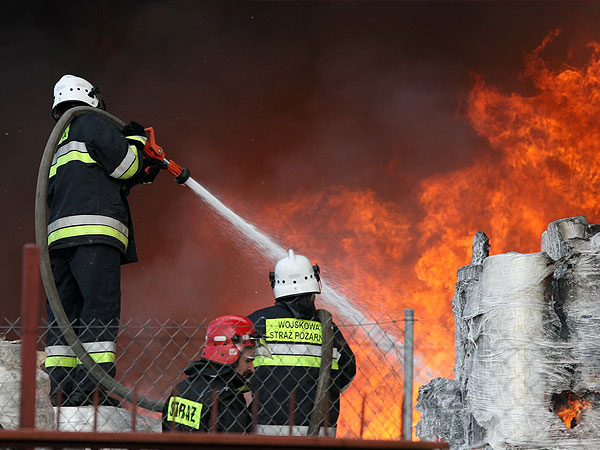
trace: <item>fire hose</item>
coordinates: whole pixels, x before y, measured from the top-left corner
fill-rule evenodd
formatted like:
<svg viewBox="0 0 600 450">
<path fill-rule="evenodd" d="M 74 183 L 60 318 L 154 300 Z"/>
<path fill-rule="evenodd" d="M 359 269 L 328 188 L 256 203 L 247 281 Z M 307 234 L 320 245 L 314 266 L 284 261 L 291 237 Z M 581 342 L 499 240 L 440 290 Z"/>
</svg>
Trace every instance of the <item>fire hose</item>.
<svg viewBox="0 0 600 450">
<path fill-rule="evenodd" d="M 311 414 L 308 431 L 308 436 L 318 436 L 320 428 L 328 411 L 326 410 L 327 394 L 329 390 L 331 374 L 331 370 L 333 347 L 333 340 L 332 317 L 328 311 L 319 308 L 317 315 L 322 325 L 322 338 L 321 359 L 313 409 Z"/>
</svg>

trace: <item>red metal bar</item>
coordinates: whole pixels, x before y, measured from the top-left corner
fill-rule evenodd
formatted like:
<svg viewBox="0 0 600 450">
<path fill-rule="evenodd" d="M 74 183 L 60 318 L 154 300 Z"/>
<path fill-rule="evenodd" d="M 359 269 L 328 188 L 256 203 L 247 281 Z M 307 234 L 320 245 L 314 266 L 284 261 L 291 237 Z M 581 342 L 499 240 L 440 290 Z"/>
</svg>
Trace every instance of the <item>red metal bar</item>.
<svg viewBox="0 0 600 450">
<path fill-rule="evenodd" d="M 35 428 L 36 374 L 37 363 L 36 358 L 40 302 L 40 281 L 39 248 L 33 244 L 27 244 L 23 247 L 22 258 L 21 312 L 21 331 L 22 335 L 21 352 L 21 387 L 20 410 L 20 428 Z"/>
<path fill-rule="evenodd" d="M 150 433 L 144 432 L 124 433 L 61 432 L 41 430 L 0 430 L 0 447 L 11 446 L 21 448 L 25 446 L 48 447 L 87 447 L 144 449 L 191 449 L 195 448 L 210 449 L 232 449 L 236 450 L 253 449 L 287 450 L 314 449 L 354 449 L 358 450 L 417 449 L 429 450 L 450 448 L 446 442 L 399 441 L 381 440 L 367 440 L 315 437 L 298 437 L 242 435 L 219 433 Z"/>
</svg>

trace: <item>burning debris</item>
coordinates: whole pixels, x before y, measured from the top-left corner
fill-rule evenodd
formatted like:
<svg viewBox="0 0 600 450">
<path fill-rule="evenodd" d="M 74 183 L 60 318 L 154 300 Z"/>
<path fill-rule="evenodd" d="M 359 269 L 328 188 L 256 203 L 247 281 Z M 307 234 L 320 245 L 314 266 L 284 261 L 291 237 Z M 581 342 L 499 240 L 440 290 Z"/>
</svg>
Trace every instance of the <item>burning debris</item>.
<svg viewBox="0 0 600 450">
<path fill-rule="evenodd" d="M 577 424 L 579 417 L 583 411 L 590 408 L 593 403 L 591 400 L 587 400 L 583 398 L 580 398 L 572 392 L 561 392 L 563 393 L 553 395 L 552 398 L 553 409 L 557 415 L 558 415 L 568 428 L 574 428 Z"/>
<path fill-rule="evenodd" d="M 529 254 L 511 253 L 488 256 L 488 241 L 484 233 L 477 233 L 474 240 L 472 263 L 459 269 L 453 302 L 456 330 L 455 380 L 437 379 L 420 388 L 417 409 L 423 413 L 416 432 L 420 438 L 430 440 L 440 437 L 448 441 L 453 449 L 541 449 L 600 449 L 600 269 L 600 225 L 588 225 L 584 216 L 553 221 L 542 235 L 542 252 Z"/>
</svg>

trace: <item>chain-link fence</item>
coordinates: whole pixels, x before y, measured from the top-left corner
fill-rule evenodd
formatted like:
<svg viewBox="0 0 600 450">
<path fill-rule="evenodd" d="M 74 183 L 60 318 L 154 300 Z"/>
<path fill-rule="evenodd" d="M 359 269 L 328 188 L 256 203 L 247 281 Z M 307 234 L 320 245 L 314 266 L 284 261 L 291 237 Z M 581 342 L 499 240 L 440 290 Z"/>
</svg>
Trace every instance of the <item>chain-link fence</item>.
<svg viewBox="0 0 600 450">
<path fill-rule="evenodd" d="M 84 345 L 95 362 L 115 373 L 115 380 L 135 392 L 135 396 L 165 402 L 163 412 L 146 410 L 101 389 L 88 390 L 88 398 L 73 398 L 80 382 L 90 382 L 87 372 L 68 346 L 45 352 L 47 326 L 39 327 L 36 420 L 36 428 L 82 431 L 160 431 L 183 430 L 246 432 L 264 434 L 306 434 L 314 422 L 314 400 L 319 382 L 322 346 L 320 322 L 274 319 L 278 322 L 265 322 L 261 331 L 263 344 L 252 354 L 239 354 L 238 365 L 254 365 L 254 375 L 241 382 L 248 373 L 217 361 L 208 361 L 201 356 L 209 321 L 176 323 L 172 321 L 127 321 L 120 324 L 115 347 L 97 342 Z M 402 358 L 404 321 L 389 320 L 376 323 L 334 325 L 330 379 L 324 392 L 322 413 L 317 430 L 320 434 L 351 438 L 400 439 L 402 429 Z M 19 321 L 5 321 L 0 326 L 0 395 L 3 406 L 0 410 L 0 425 L 8 429 L 18 427 L 20 330 Z M 69 389 L 52 388 L 47 374 L 58 367 L 76 382 Z"/>
</svg>

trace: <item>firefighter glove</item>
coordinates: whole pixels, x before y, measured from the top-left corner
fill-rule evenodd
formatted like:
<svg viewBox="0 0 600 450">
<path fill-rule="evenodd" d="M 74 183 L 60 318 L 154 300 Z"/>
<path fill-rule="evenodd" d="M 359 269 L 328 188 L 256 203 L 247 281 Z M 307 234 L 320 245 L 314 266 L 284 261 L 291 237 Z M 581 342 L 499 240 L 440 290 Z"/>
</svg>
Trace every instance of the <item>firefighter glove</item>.
<svg viewBox="0 0 600 450">
<path fill-rule="evenodd" d="M 134 121 L 132 121 L 128 123 L 123 127 L 122 132 L 126 137 L 129 136 L 136 135 L 141 136 L 145 136 L 145 131 L 143 126 L 138 123 Z"/>
<path fill-rule="evenodd" d="M 145 184 L 151 184 L 158 175 L 160 171 L 164 166 L 162 161 L 153 158 L 147 157 L 143 157 L 143 167 L 140 173 L 140 183 Z"/>
<path fill-rule="evenodd" d="M 122 131 L 130 145 L 134 145 L 141 154 L 144 148 L 147 141 L 145 134 L 144 127 L 136 122 L 130 122 L 123 127 Z"/>
</svg>

